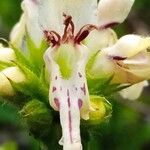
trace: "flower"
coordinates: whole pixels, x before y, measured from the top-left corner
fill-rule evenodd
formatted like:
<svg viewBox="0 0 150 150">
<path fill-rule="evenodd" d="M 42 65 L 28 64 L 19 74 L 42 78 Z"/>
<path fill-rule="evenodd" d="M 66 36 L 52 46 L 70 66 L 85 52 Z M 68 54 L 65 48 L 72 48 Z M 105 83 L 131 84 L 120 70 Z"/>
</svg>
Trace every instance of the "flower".
<svg viewBox="0 0 150 150">
<path fill-rule="evenodd" d="M 64 150 L 81 150 L 82 148 L 80 133 L 80 117 L 86 120 L 89 119 L 89 114 L 93 109 L 90 104 L 90 97 L 87 82 L 87 74 L 95 78 L 108 77 L 113 76 L 112 83 L 128 83 L 133 84 L 145 80 L 149 78 L 149 55 L 148 57 L 149 38 L 144 38 L 134 35 L 128 35 L 117 41 L 117 36 L 110 28 L 117 24 L 122 23 L 126 18 L 135 0 L 100 0 L 99 4 L 96 0 L 74 0 L 70 1 L 56 0 L 24 0 L 22 4 L 23 12 L 23 30 L 16 26 L 16 30 L 12 34 L 12 41 L 16 38 L 13 34 L 20 30 L 22 35 L 26 34 L 22 32 L 25 28 L 31 38 L 38 47 L 45 38 L 49 46 L 44 55 L 44 60 L 50 75 L 50 83 L 49 98 L 50 104 L 54 109 L 60 113 L 60 121 L 62 129 L 62 137 L 59 143 L 62 145 Z M 93 62 L 87 66 L 89 62 Z M 20 25 L 22 20 L 21 18 Z"/>
<path fill-rule="evenodd" d="M 132 84 L 146 80 L 150 78 L 150 54 L 149 56 L 150 39 L 149 37 L 145 38 L 137 35 L 126 35 L 118 40 L 114 45 L 103 49 L 98 53 L 92 66 L 89 72 L 92 75 L 96 77 L 102 77 L 105 75 L 109 76 L 113 75 L 112 83 L 128 83 Z"/>
</svg>

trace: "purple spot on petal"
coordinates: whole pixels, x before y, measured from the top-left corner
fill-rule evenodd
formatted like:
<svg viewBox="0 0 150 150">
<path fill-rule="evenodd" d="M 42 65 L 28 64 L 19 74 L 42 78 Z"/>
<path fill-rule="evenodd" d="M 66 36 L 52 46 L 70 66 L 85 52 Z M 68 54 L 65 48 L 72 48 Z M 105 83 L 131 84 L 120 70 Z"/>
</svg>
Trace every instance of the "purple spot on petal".
<svg viewBox="0 0 150 150">
<path fill-rule="evenodd" d="M 56 75 L 55 80 L 57 80 L 57 76 Z"/>
<path fill-rule="evenodd" d="M 86 91 L 85 82 L 82 88 L 81 86 L 81 90 L 83 91 L 84 95 L 86 95 Z"/>
<path fill-rule="evenodd" d="M 82 78 L 82 74 L 79 72 L 78 74 L 80 78 Z"/>
<path fill-rule="evenodd" d="M 57 108 L 59 111 L 60 105 L 60 103 L 58 98 L 54 98 L 54 101 Z"/>
<path fill-rule="evenodd" d="M 83 101 L 80 99 L 78 99 L 78 105 L 80 110 L 82 106 L 83 105 Z"/>
<path fill-rule="evenodd" d="M 68 112 L 69 120 L 69 128 L 70 140 L 71 144 L 73 142 L 72 135 L 72 124 L 71 111 Z"/>
<path fill-rule="evenodd" d="M 37 0 L 31 0 L 34 4 L 38 4 Z"/>
<path fill-rule="evenodd" d="M 54 92 L 58 89 L 56 87 L 53 87 L 52 92 Z"/>
<path fill-rule="evenodd" d="M 68 88 L 67 91 L 67 96 L 69 97 L 70 94 Z"/>
<path fill-rule="evenodd" d="M 70 98 L 68 98 L 68 107 L 70 108 L 71 105 Z"/>
</svg>

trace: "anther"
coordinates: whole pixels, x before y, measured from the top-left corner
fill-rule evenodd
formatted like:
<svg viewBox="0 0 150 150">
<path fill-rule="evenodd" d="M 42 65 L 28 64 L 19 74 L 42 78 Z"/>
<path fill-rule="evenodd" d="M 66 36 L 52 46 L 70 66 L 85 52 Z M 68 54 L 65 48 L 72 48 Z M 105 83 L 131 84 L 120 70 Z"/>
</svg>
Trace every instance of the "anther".
<svg viewBox="0 0 150 150">
<path fill-rule="evenodd" d="M 58 33 L 54 31 L 49 31 L 45 30 L 43 31 L 46 39 L 49 44 L 52 43 L 52 47 L 54 47 L 56 45 L 60 45 L 61 38 L 59 34 Z"/>
<path fill-rule="evenodd" d="M 63 16 L 65 17 L 64 22 L 65 27 L 64 32 L 64 36 L 63 34 L 62 41 L 64 42 L 68 42 L 68 41 L 73 39 L 74 37 L 74 24 L 72 20 L 72 17 L 68 15 L 67 16 L 64 12 Z"/>
<path fill-rule="evenodd" d="M 80 30 L 75 37 L 75 41 L 74 39 L 75 43 L 80 44 L 80 42 L 84 40 L 89 34 L 92 30 L 97 29 L 97 27 L 93 25 L 89 24 L 88 24 L 84 26 L 80 29 Z"/>
</svg>

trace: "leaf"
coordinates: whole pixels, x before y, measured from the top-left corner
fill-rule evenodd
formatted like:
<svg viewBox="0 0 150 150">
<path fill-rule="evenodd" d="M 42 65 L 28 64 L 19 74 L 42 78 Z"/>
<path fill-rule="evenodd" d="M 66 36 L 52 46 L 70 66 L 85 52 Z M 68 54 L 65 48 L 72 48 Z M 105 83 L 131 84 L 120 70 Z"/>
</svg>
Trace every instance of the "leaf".
<svg viewBox="0 0 150 150">
<path fill-rule="evenodd" d="M 16 55 L 17 59 L 17 61 L 21 63 L 31 69 L 32 67 L 32 66 L 27 58 L 23 53 L 22 50 L 19 49 L 15 47 L 11 44 L 10 45 L 10 46 L 14 51 Z"/>
<path fill-rule="evenodd" d="M 42 101 L 46 101 L 44 102 L 48 103 L 48 88 L 40 81 L 40 77 L 39 79 L 36 74 L 30 70 L 25 66 L 20 63 L 16 63 L 17 66 L 22 70 L 26 77 L 26 81 L 25 81 L 21 83 L 16 83 L 9 79 L 10 82 L 16 91 L 23 93 L 24 95 L 31 96 L 33 98 L 37 98 L 41 100 Z"/>
<path fill-rule="evenodd" d="M 45 43 L 47 42 L 43 40 L 40 45 L 40 47 L 37 47 L 29 35 L 27 31 L 26 30 L 26 34 L 27 48 L 29 53 L 29 57 L 30 61 L 33 65 L 35 70 L 38 74 L 40 74 L 42 66 L 44 65 L 43 55 L 45 51 L 48 47 L 47 43 Z"/>
</svg>

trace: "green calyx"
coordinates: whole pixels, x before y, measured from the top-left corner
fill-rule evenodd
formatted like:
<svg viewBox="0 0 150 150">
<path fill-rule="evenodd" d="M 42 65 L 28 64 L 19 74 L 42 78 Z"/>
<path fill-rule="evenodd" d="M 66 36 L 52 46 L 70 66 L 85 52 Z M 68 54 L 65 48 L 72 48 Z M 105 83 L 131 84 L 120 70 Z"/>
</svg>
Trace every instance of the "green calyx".
<svg viewBox="0 0 150 150">
<path fill-rule="evenodd" d="M 25 105 L 24 106 L 20 112 L 22 116 L 26 121 L 30 131 L 35 134 L 33 135 L 39 137 L 40 137 L 47 134 L 48 131 L 53 119 L 52 118 L 52 114 L 50 109 L 48 109 L 48 108 L 44 103 L 39 101 L 39 100 L 34 99 L 30 101 Z M 43 129 L 42 131 L 39 129 Z"/>
</svg>

